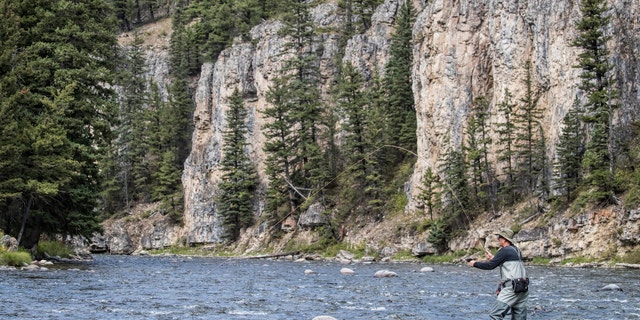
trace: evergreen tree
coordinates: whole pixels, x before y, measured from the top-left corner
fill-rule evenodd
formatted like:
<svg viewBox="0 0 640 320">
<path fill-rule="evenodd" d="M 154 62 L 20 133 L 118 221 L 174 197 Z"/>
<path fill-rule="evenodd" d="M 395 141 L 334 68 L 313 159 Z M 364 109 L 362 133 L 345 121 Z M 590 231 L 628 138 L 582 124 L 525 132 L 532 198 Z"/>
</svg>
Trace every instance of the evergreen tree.
<svg viewBox="0 0 640 320">
<path fill-rule="evenodd" d="M 388 95 L 388 105 L 387 116 L 390 123 L 388 136 L 390 141 L 394 141 L 396 145 L 411 151 L 416 152 L 416 128 L 417 124 L 412 86 L 413 46 L 412 31 L 416 13 L 410 1 L 404 1 L 399 11 L 396 21 L 396 29 L 391 39 L 390 57 L 385 69 L 385 88 Z M 403 158 L 404 153 L 397 149 L 392 152 L 396 154 L 395 159 L 390 160 L 394 163 Z"/>
<path fill-rule="evenodd" d="M 442 173 L 441 183 L 439 187 L 440 193 L 439 198 L 442 199 L 442 212 L 445 222 L 449 229 L 454 226 L 459 229 L 467 224 L 466 216 L 467 216 L 466 210 L 469 206 L 469 191 L 467 170 L 464 153 L 460 151 L 450 148 L 447 152 L 443 153 L 438 170 Z"/>
<path fill-rule="evenodd" d="M 126 52 L 125 68 L 119 81 L 121 87 L 120 94 L 121 99 L 117 123 L 114 123 L 114 139 L 110 157 L 111 168 L 105 164 L 102 169 L 109 173 L 109 180 L 105 179 L 105 196 L 103 206 L 111 212 L 123 209 L 129 210 L 133 201 L 138 200 L 141 188 L 136 185 L 135 178 L 139 174 L 134 171 L 136 163 L 142 162 L 146 155 L 146 151 L 143 147 L 146 132 L 144 128 L 143 116 L 147 102 L 147 82 L 145 76 L 147 68 L 142 47 L 142 39 L 137 33 L 133 42 Z"/>
<path fill-rule="evenodd" d="M 495 193 L 493 190 L 494 174 L 489 161 L 489 150 L 492 140 L 489 135 L 488 120 L 490 115 L 488 111 L 489 105 L 488 101 L 483 97 L 479 97 L 473 100 L 472 111 L 467 129 L 467 142 L 466 153 L 471 175 L 471 187 L 474 198 L 472 202 L 483 205 L 486 211 L 492 203 L 495 198 Z"/>
<path fill-rule="evenodd" d="M 365 98 L 367 102 L 366 123 L 364 135 L 364 139 L 370 147 L 372 151 L 368 153 L 366 158 L 367 166 L 366 185 L 365 192 L 369 199 L 368 204 L 375 215 L 379 215 L 379 213 L 384 204 L 384 187 L 385 181 L 383 173 L 385 172 L 386 153 L 387 149 L 384 149 L 387 144 L 385 133 L 389 131 L 385 128 L 389 125 L 386 118 L 386 99 L 384 94 L 382 78 L 375 72 L 365 93 Z"/>
<path fill-rule="evenodd" d="M 110 129 L 115 109 L 112 72 L 117 64 L 115 26 L 111 8 L 106 1 L 39 1 L 0 1 L 2 16 L 0 20 L 13 22 L 9 27 L 10 35 L 2 31 L 1 47 L 9 46 L 15 54 L 3 57 L 0 66 L 12 65 L 0 77 L 2 117 L 7 126 L 3 126 L 2 139 L 15 136 L 17 140 L 2 148 L 10 158 L 11 163 L 5 162 L 0 170 L 3 181 L 13 181 L 12 187 L 1 190 L 4 220 L 20 221 L 19 226 L 14 223 L 4 223 L 5 233 L 20 237 L 20 245 L 30 248 L 37 244 L 41 233 L 60 234 L 81 234 L 89 236 L 99 229 L 95 210 L 100 190 L 101 173 L 98 167 L 111 135 Z M 13 133 L 18 129 L 23 133 Z"/>
<path fill-rule="evenodd" d="M 282 54 L 290 57 L 285 61 L 281 74 L 275 81 L 267 97 L 272 106 L 264 111 L 273 123 L 266 126 L 268 132 L 266 135 L 269 140 L 265 145 L 265 150 L 269 153 L 267 171 L 271 177 L 269 194 L 273 201 L 271 209 L 281 208 L 284 199 L 288 197 L 290 214 L 295 212 L 296 208 L 311 195 L 313 190 L 321 190 L 329 170 L 325 155 L 319 144 L 320 127 L 322 123 L 322 112 L 318 82 L 318 57 L 315 51 L 314 42 L 315 28 L 312 23 L 309 13 L 309 4 L 305 1 L 297 0 L 290 4 L 290 9 L 283 18 L 283 25 L 280 34 L 290 40 L 283 45 L 284 50 Z"/>
<path fill-rule="evenodd" d="M 498 144 L 500 145 L 500 150 L 498 160 L 504 164 L 504 169 L 505 181 L 499 190 L 507 204 L 511 204 L 515 203 L 517 199 L 515 182 L 516 172 L 514 165 L 514 161 L 516 154 L 516 127 L 514 121 L 514 111 L 515 105 L 512 101 L 512 96 L 508 89 L 505 89 L 505 96 L 503 101 L 499 104 L 498 109 L 505 121 L 496 124 L 496 131 L 499 136 Z"/>
<path fill-rule="evenodd" d="M 226 232 L 225 237 L 234 242 L 239 235 L 241 229 L 251 225 L 253 217 L 253 195 L 257 185 L 257 173 L 246 152 L 247 142 L 246 143 L 247 128 L 244 122 L 247 115 L 240 93 L 237 88 L 229 99 L 229 110 L 227 114 L 227 124 L 223 136 L 224 143 L 223 152 L 224 156 L 220 166 L 223 172 L 222 181 L 220 185 L 221 193 L 218 199 L 218 210 L 223 219 L 223 225 Z"/>
<path fill-rule="evenodd" d="M 526 90 L 524 96 L 521 100 L 521 104 L 518 109 L 514 114 L 514 122 L 517 128 L 516 139 L 516 146 L 520 178 L 523 182 L 524 193 L 532 192 L 535 189 L 538 173 L 543 169 L 539 166 L 541 162 L 537 157 L 542 153 L 535 149 L 539 146 L 538 141 L 545 138 L 538 136 L 542 113 L 537 107 L 537 98 L 534 91 L 533 82 L 531 75 L 531 63 L 527 61 L 526 66 L 527 71 L 524 82 Z"/>
<path fill-rule="evenodd" d="M 585 148 L 584 143 L 584 133 L 581 127 L 579 101 L 576 99 L 574 106 L 564 117 L 562 123 L 563 129 L 556 150 L 556 159 L 554 163 L 554 190 L 560 194 L 565 196 L 567 204 L 575 198 L 574 190 L 580 185 L 582 177 L 581 165 Z"/>
<path fill-rule="evenodd" d="M 590 197 L 595 200 L 615 203 L 613 178 L 615 173 L 614 160 L 615 162 L 614 151 L 613 121 L 614 111 L 617 107 L 613 101 L 617 95 L 610 73 L 613 68 L 612 64 L 608 62 L 609 54 L 606 44 L 610 37 L 604 34 L 611 18 L 606 12 L 608 11 L 607 0 L 582 0 L 580 8 L 583 17 L 578 22 L 577 27 L 579 34 L 572 44 L 584 50 L 579 54 L 577 68 L 582 69 L 580 89 L 586 94 L 585 111 L 583 121 L 587 124 L 589 140 L 582 164 L 585 171 L 585 181 L 591 188 Z"/>
<path fill-rule="evenodd" d="M 358 180 L 362 183 L 368 172 L 366 155 L 370 151 L 370 147 L 365 135 L 365 130 L 368 125 L 366 116 L 368 112 L 366 108 L 367 103 L 364 91 L 364 82 L 359 72 L 354 68 L 352 64 L 348 63 L 342 67 L 343 72 L 337 83 L 337 107 L 341 116 L 342 121 L 342 129 L 345 135 L 342 147 L 346 162 L 349 167 L 349 171 L 353 173 L 356 180 Z"/>
<path fill-rule="evenodd" d="M 271 119 L 263 127 L 265 137 L 264 150 L 267 155 L 266 160 L 266 167 L 265 171 L 269 178 L 269 185 L 267 189 L 268 210 L 274 213 L 279 218 L 294 211 L 296 206 L 295 202 L 296 198 L 292 189 L 288 186 L 287 181 L 292 181 L 293 165 L 293 160 L 295 155 L 293 147 L 293 128 L 290 126 L 293 121 L 289 112 L 290 107 L 286 99 L 287 91 L 283 78 L 276 78 L 269 90 L 266 97 L 271 106 L 264 110 L 264 114 L 266 118 Z"/>
<path fill-rule="evenodd" d="M 420 192 L 418 196 L 418 200 L 425 206 L 426 211 L 432 221 L 434 219 L 433 216 L 435 209 L 439 207 L 438 194 L 437 189 L 439 182 L 438 176 L 433 172 L 431 168 L 427 168 L 423 176 L 422 181 L 420 188 Z"/>
</svg>

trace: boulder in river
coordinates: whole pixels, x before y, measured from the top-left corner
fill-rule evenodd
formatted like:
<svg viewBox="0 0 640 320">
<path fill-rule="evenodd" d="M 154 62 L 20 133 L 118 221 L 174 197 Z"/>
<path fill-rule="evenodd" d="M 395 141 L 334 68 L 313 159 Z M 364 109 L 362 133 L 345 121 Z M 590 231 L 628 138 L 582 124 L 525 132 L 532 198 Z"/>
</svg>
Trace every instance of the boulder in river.
<svg viewBox="0 0 640 320">
<path fill-rule="evenodd" d="M 609 284 L 601 288 L 600 289 L 599 291 L 623 291 L 621 287 L 616 284 Z"/>
<path fill-rule="evenodd" d="M 351 269 L 347 268 L 346 268 L 342 268 L 340 271 L 341 274 L 346 275 L 352 275 L 356 273 Z"/>
<path fill-rule="evenodd" d="M 380 270 L 376 272 L 375 271 L 374 277 L 378 278 L 389 277 L 396 277 L 397 275 L 397 273 L 387 270 Z"/>
</svg>

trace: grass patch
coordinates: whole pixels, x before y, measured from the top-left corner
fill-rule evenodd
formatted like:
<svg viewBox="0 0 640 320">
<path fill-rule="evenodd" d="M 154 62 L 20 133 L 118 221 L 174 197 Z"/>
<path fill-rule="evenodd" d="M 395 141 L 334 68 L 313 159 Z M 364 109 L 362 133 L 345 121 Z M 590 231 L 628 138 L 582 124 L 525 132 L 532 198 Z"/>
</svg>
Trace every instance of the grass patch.
<svg viewBox="0 0 640 320">
<path fill-rule="evenodd" d="M 624 263 L 636 264 L 640 264 L 640 250 L 635 250 L 637 251 L 633 251 L 626 254 L 621 257 L 621 261 Z"/>
<path fill-rule="evenodd" d="M 406 260 L 416 260 L 416 257 L 413 255 L 411 250 L 402 250 L 398 252 L 391 258 L 394 260 L 401 260 L 399 261 Z"/>
<path fill-rule="evenodd" d="M 21 267 L 30 264 L 32 260 L 31 256 L 28 252 L 20 251 L 15 252 L 5 252 L 0 254 L 0 264 L 8 266 Z"/>
<path fill-rule="evenodd" d="M 562 261 L 562 264 L 566 265 L 569 264 L 577 264 L 588 263 L 597 262 L 597 260 L 593 258 L 582 256 L 576 256 L 578 257 L 569 258 Z"/>
<path fill-rule="evenodd" d="M 550 265 L 551 259 L 549 258 L 539 257 L 535 257 L 531 260 L 531 264 L 536 265 Z"/>
<path fill-rule="evenodd" d="M 455 262 L 460 259 L 466 255 L 466 251 L 458 251 L 460 252 L 455 252 L 442 255 L 429 255 L 422 258 L 422 261 L 428 263 L 436 264 L 451 263 Z"/>
<path fill-rule="evenodd" d="M 73 251 L 63 243 L 59 241 L 40 241 L 38 244 L 37 253 L 37 257 L 41 258 L 45 257 L 45 254 L 54 257 L 68 258 L 72 256 Z"/>
</svg>

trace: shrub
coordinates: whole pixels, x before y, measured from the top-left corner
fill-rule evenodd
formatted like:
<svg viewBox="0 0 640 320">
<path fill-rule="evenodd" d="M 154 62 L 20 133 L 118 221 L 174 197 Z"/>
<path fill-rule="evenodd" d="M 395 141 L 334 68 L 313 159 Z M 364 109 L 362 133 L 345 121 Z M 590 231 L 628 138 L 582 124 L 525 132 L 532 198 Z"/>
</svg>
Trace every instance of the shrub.
<svg viewBox="0 0 640 320">
<path fill-rule="evenodd" d="M 38 243 L 37 256 L 41 258 L 45 256 L 45 253 L 50 256 L 57 256 L 63 258 L 69 258 L 74 252 L 63 243 L 59 241 L 41 241 Z"/>
<path fill-rule="evenodd" d="M 21 251 L 16 252 L 5 252 L 0 255 L 0 264 L 10 266 L 20 267 L 26 265 L 30 264 L 32 260 L 31 255 L 27 252 Z"/>
</svg>

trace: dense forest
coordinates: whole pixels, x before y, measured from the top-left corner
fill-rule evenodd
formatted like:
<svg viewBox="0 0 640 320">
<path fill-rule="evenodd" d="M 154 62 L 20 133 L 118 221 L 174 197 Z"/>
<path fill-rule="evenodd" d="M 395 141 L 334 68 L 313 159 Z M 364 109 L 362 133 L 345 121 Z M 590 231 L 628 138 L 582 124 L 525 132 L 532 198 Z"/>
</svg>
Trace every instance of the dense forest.
<svg viewBox="0 0 640 320">
<path fill-rule="evenodd" d="M 389 59 L 381 73 L 366 78 L 356 67 L 335 57 L 339 69 L 328 99 L 320 95 L 318 84 L 319 70 L 318 33 L 309 15 L 316 1 L 238 0 L 88 0 L 82 1 L 0 0 L 0 227 L 4 233 L 15 236 L 22 247 L 33 248 L 43 235 L 85 235 L 100 231 L 100 220 L 128 213 L 137 203 L 160 202 L 164 213 L 181 224 L 183 205 L 181 174 L 191 147 L 193 100 L 193 82 L 204 62 L 213 62 L 236 38 L 247 42 L 249 29 L 265 20 L 278 19 L 284 24 L 279 33 L 287 39 L 284 65 L 266 96 L 270 107 L 264 111 L 266 167 L 269 183 L 265 193 L 269 222 L 273 225 L 292 215 L 296 216 L 316 201 L 339 212 L 323 234 L 328 241 L 338 241 L 341 221 L 358 214 L 379 221 L 386 212 L 402 210 L 407 200 L 399 190 L 411 174 L 416 157 L 416 112 L 412 89 L 413 40 L 412 29 L 417 12 L 407 0 L 397 13 Z M 576 60 L 585 99 L 576 99 L 572 110 L 562 121 L 563 130 L 554 158 L 545 153 L 548 142 L 540 122 L 541 113 L 529 70 L 524 85 L 526 93 L 504 92 L 504 99 L 493 109 L 483 96 L 473 100 L 463 145 L 444 151 L 437 167 L 427 169 L 421 185 L 420 201 L 428 218 L 429 241 L 443 251 L 455 230 L 464 229 L 471 218 L 465 208 L 478 207 L 488 209 L 514 205 L 528 197 L 538 197 L 558 210 L 594 205 L 617 204 L 623 195 L 627 203 L 640 203 L 640 174 L 634 165 L 639 157 L 637 123 L 618 129 L 614 120 L 617 93 L 604 32 L 609 22 L 606 0 L 581 0 L 582 20 L 577 23 L 579 35 L 572 44 L 583 52 Z M 252 210 L 257 186 L 256 169 L 246 154 L 246 112 L 240 92 L 229 98 L 230 109 L 224 135 L 223 181 L 217 201 L 229 242 L 238 239 L 241 229 L 255 223 Z M 165 89 L 147 79 L 141 34 L 127 48 L 118 46 L 117 35 L 169 16 L 173 22 L 170 49 L 171 83 Z M 380 0 L 340 0 L 338 8 L 345 22 L 337 34 L 343 51 L 348 39 L 367 30 Z M 491 109 L 500 113 L 500 123 L 489 123 Z M 497 146 L 499 155 L 490 155 L 491 146 Z M 163 100 L 160 89 L 169 93 Z"/>
</svg>

